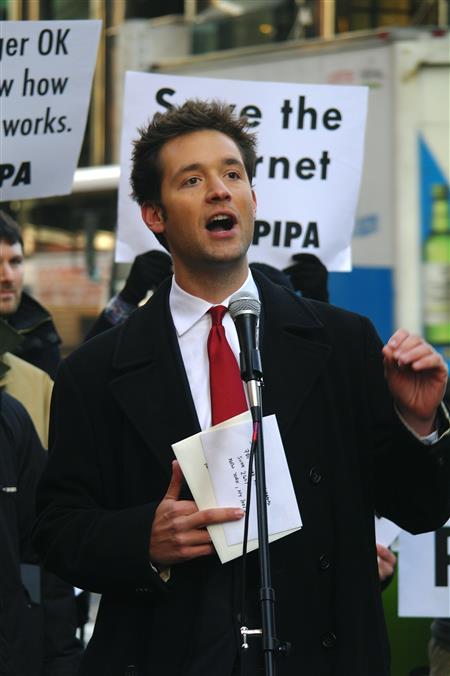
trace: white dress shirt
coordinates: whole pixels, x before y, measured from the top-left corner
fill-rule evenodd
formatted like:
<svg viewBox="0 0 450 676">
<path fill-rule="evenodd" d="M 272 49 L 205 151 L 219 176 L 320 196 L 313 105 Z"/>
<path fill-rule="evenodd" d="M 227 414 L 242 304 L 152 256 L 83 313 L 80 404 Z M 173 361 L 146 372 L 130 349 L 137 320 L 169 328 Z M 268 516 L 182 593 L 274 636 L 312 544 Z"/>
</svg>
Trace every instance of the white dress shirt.
<svg viewBox="0 0 450 676">
<path fill-rule="evenodd" d="M 209 363 L 207 349 L 207 341 L 211 325 L 211 318 L 208 312 L 213 304 L 186 292 L 178 285 L 174 276 L 169 297 L 169 304 L 172 317 L 175 327 L 182 356 L 199 422 L 202 430 L 207 429 L 211 426 L 211 411 L 209 377 Z M 239 365 L 239 344 L 236 329 L 233 321 L 228 312 L 224 316 L 223 321 L 226 337 Z M 236 292 L 244 290 L 259 298 L 258 291 L 250 271 L 246 281 Z M 228 307 L 230 295 L 221 302 L 216 304 Z"/>
</svg>

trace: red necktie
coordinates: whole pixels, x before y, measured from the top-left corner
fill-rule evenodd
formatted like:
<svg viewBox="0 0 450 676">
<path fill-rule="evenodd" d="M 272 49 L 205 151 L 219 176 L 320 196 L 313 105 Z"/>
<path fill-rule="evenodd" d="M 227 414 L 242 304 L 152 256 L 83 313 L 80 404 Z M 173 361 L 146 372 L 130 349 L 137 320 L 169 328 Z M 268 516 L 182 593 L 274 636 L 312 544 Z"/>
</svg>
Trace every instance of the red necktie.
<svg viewBox="0 0 450 676">
<path fill-rule="evenodd" d="M 212 323 L 207 344 L 210 368 L 210 386 L 211 404 L 212 426 L 217 424 L 247 410 L 248 408 L 238 365 L 234 354 L 226 338 L 222 320 L 224 315 L 227 311 L 226 307 L 219 305 L 210 308 Z"/>
</svg>

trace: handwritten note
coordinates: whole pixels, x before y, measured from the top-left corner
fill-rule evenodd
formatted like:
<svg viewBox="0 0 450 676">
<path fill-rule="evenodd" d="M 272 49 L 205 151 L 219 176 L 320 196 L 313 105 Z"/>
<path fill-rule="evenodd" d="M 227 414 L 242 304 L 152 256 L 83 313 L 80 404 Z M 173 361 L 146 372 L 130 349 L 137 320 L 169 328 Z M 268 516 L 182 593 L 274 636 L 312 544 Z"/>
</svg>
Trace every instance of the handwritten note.
<svg viewBox="0 0 450 676">
<path fill-rule="evenodd" d="M 201 441 L 202 436 L 208 433 L 208 431 L 194 435 L 174 444 L 173 449 L 198 508 L 202 510 L 219 506 L 214 492 Z M 242 555 L 242 543 L 232 545 L 228 544 L 225 536 L 223 524 L 214 524 L 207 527 L 218 556 L 223 564 Z M 215 430 L 220 430 L 224 431 L 246 421 L 251 426 L 251 417 L 248 411 L 211 428 Z M 300 526 L 270 535 L 269 542 L 273 542 L 298 530 Z M 248 553 L 258 548 L 258 538 L 249 540 L 247 549 Z"/>
<path fill-rule="evenodd" d="M 218 506 L 247 508 L 246 501 L 247 496 L 248 468 L 252 430 L 252 422 L 245 421 L 223 429 L 213 428 L 201 434 L 201 441 Z M 277 423 L 276 417 L 272 415 L 264 418 L 263 426 L 264 436 L 266 480 L 266 498 L 269 534 L 273 534 L 295 528 L 300 528 L 302 524 L 297 502 Z M 232 545 L 242 543 L 244 524 L 242 520 L 238 522 L 230 522 L 223 525 L 227 544 Z M 257 539 L 257 519 L 255 477 L 253 472 L 252 481 L 252 493 L 249 524 L 249 539 Z"/>
</svg>

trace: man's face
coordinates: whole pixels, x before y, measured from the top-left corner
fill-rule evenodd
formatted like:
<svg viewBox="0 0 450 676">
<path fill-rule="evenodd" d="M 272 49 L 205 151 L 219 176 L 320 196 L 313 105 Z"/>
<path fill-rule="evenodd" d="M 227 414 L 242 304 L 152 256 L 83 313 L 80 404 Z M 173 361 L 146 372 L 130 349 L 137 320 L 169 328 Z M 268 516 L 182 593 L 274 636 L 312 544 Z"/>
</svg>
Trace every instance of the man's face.
<svg viewBox="0 0 450 676">
<path fill-rule="evenodd" d="M 212 266 L 242 264 L 252 239 L 256 201 L 248 179 L 240 152 L 234 141 L 223 133 L 211 130 L 204 130 L 179 136 L 167 142 L 161 150 L 160 159 L 162 172 L 161 199 L 163 210 L 151 205 L 141 207 L 144 220 L 152 231 L 165 234 L 173 259 L 176 274 L 208 268 Z"/>
<path fill-rule="evenodd" d="M 24 269 L 24 261 L 22 247 L 20 243 L 10 244 L 2 240 L 0 242 L 0 316 L 13 314 L 17 309 L 20 302 L 23 287 Z"/>
</svg>

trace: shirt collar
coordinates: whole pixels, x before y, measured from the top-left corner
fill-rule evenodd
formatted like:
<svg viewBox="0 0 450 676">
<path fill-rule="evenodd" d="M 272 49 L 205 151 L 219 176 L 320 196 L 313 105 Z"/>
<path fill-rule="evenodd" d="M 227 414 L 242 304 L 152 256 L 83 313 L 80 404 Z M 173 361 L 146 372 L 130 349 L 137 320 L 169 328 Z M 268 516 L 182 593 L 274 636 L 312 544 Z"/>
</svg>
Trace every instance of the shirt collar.
<svg viewBox="0 0 450 676">
<path fill-rule="evenodd" d="M 213 304 L 201 298 L 192 295 L 183 290 L 177 283 L 173 276 L 169 299 L 169 304 L 172 317 L 177 333 L 179 337 L 191 329 L 208 311 Z M 250 270 L 249 270 L 247 278 L 243 285 L 219 304 L 228 307 L 231 296 L 240 291 L 245 291 L 259 298 L 258 290 Z"/>
</svg>

